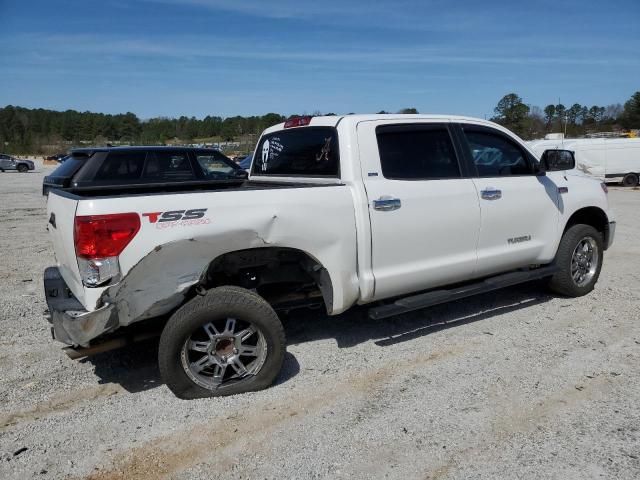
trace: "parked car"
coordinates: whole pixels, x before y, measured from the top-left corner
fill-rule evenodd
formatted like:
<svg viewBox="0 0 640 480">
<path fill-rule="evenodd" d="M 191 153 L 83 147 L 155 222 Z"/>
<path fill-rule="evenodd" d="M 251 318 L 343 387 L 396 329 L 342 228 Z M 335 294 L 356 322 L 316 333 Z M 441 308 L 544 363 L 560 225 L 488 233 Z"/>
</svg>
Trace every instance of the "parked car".
<svg viewBox="0 0 640 480">
<path fill-rule="evenodd" d="M 233 186 L 243 182 L 248 175 L 232 161 L 216 150 L 180 147 L 143 147 L 109 147 L 77 149 L 53 172 L 43 180 L 43 194 L 47 194 L 51 189 L 60 189 L 74 193 L 82 192 L 113 191 L 123 192 L 127 191 L 180 189 L 185 187 L 200 188 L 223 188 Z"/>
<path fill-rule="evenodd" d="M 286 346 L 284 330 L 277 312 L 320 304 L 333 316 L 358 305 L 369 305 L 369 316 L 378 319 L 536 279 L 544 279 L 552 290 L 570 298 L 589 294 L 598 280 L 605 250 L 613 243 L 616 223 L 608 204 L 606 186 L 576 170 L 572 152 L 557 149 L 537 159 L 518 137 L 495 123 L 466 117 L 417 115 L 350 115 L 294 118 L 266 130 L 260 138 L 248 181 L 223 190 L 202 191 L 185 185 L 179 192 L 93 191 L 85 188 L 99 182 L 119 180 L 133 170 L 137 179 L 140 172 L 127 161 L 113 163 L 103 177 L 87 174 L 103 168 L 104 160 L 81 169 L 84 188 L 49 192 L 47 212 L 57 265 L 44 271 L 45 291 L 55 338 L 70 346 L 67 350 L 74 358 L 123 344 L 130 324 L 161 326 L 158 362 L 163 381 L 181 399 L 225 395 L 261 389 L 271 384 L 282 366 Z"/>
<path fill-rule="evenodd" d="M 59 163 L 63 159 L 68 156 L 68 153 L 58 153 L 60 154 L 49 155 L 51 156 L 44 157 L 44 160 L 54 161 L 58 161 Z"/>
<path fill-rule="evenodd" d="M 248 172 L 251 166 L 251 165 L 253 158 L 253 154 L 249 154 L 238 163 L 240 167 Z"/>
<path fill-rule="evenodd" d="M 6 154 L 0 154 L 0 172 L 4 172 L 10 170 L 16 170 L 21 173 L 25 173 L 31 170 L 35 170 L 35 165 L 33 161 L 29 160 L 18 159 Z"/>
</svg>

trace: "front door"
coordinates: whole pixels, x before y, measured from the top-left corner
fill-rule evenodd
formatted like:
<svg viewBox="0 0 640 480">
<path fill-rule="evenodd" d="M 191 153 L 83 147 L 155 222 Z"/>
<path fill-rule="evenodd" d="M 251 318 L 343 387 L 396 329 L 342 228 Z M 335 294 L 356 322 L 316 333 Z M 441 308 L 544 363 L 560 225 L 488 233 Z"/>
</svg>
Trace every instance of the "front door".
<svg viewBox="0 0 640 480">
<path fill-rule="evenodd" d="M 474 180 L 479 196 L 481 215 L 481 226 L 477 249 L 478 259 L 476 276 L 482 276 L 527 266 L 533 264 L 550 262 L 550 248 L 557 237 L 559 216 L 558 203 L 558 187 L 551 176 L 536 175 L 536 160 L 516 141 L 504 132 L 488 127 L 472 125 L 463 125 L 463 140 L 477 172 L 477 176 Z"/>
<path fill-rule="evenodd" d="M 387 298 L 467 279 L 473 274 L 476 262 L 476 246 L 480 224 L 479 202 L 473 182 L 460 161 L 447 123 L 405 123 L 385 121 L 368 121 L 359 123 L 357 128 L 362 172 L 368 199 L 372 241 L 372 268 L 375 281 L 374 299 Z"/>
</svg>

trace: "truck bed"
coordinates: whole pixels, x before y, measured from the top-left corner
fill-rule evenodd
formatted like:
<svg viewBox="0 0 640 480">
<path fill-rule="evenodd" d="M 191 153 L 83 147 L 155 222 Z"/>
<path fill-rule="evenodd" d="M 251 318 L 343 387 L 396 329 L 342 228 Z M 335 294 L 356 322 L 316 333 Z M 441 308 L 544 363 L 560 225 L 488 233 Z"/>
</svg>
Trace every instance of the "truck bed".
<svg viewBox="0 0 640 480">
<path fill-rule="evenodd" d="M 96 186 L 68 189 L 55 190 L 57 194 L 71 198 L 83 199 L 92 198 L 118 198 L 132 196 L 140 196 L 219 191 L 268 190 L 273 189 L 304 188 L 334 186 L 341 185 L 339 181 L 335 183 L 276 182 L 256 181 L 249 180 L 240 182 L 233 180 L 222 180 L 217 182 L 209 181 L 182 182 L 177 184 L 145 184 L 129 185 L 125 187 L 119 186 Z"/>
</svg>

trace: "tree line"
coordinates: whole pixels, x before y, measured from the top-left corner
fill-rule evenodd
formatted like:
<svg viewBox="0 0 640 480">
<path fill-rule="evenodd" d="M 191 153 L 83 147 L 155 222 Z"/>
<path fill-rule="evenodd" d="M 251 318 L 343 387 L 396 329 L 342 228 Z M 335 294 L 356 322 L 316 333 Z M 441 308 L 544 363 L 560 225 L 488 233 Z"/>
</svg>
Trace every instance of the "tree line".
<svg viewBox="0 0 640 480">
<path fill-rule="evenodd" d="M 622 130 L 640 129 L 640 91 L 638 91 L 624 104 L 613 104 L 606 106 L 600 106 L 596 105 L 588 106 L 575 103 L 569 107 L 561 103 L 547 105 L 543 109 L 524 103 L 523 99 L 515 93 L 506 94 L 498 103 L 494 110 L 495 115 L 491 120 L 504 126 L 525 139 L 539 138 L 550 132 L 557 132 L 566 133 L 568 137 L 582 136 L 588 133 Z"/>
<path fill-rule="evenodd" d="M 209 115 L 201 119 L 183 116 L 176 118 L 160 117 L 142 120 L 130 112 L 116 115 L 72 110 L 58 111 L 43 109 L 31 109 L 10 105 L 0 109 L 0 151 L 8 153 L 52 153 L 58 150 L 65 150 L 71 145 L 116 143 L 145 144 L 165 144 L 176 140 L 183 143 L 191 143 L 197 139 L 215 139 L 221 141 L 231 141 L 243 138 L 250 144 L 266 128 L 284 121 L 286 117 L 277 113 L 271 113 L 261 116 L 237 116 L 224 118 Z M 605 131 L 617 128 L 640 128 L 640 91 L 634 94 L 624 105 L 616 104 L 605 106 L 584 106 L 576 103 L 568 107 L 559 103 L 547 105 L 544 109 L 526 104 L 521 97 L 514 93 L 507 94 L 498 102 L 493 119 L 526 139 L 539 138 L 548 132 L 566 132 L 570 136 L 578 136 L 593 131 Z M 397 113 L 418 113 L 416 108 L 404 108 Z M 390 113 L 383 110 L 377 113 Z"/>
<path fill-rule="evenodd" d="M 225 118 L 218 116 L 207 116 L 202 119 L 183 116 L 176 118 L 160 117 L 142 120 L 130 112 L 115 115 L 89 112 L 79 112 L 74 110 L 58 111 L 43 109 L 31 109 L 9 105 L 0 109 L 0 151 L 11 153 L 44 153 L 53 149 L 59 149 L 66 145 L 78 145 L 83 143 L 100 144 L 111 142 L 119 142 L 135 144 L 163 144 L 176 139 L 182 142 L 190 143 L 195 139 L 215 139 L 223 141 L 231 141 L 242 136 L 261 133 L 265 128 L 286 120 L 284 116 L 273 112 L 262 116 L 237 116 Z"/>
</svg>

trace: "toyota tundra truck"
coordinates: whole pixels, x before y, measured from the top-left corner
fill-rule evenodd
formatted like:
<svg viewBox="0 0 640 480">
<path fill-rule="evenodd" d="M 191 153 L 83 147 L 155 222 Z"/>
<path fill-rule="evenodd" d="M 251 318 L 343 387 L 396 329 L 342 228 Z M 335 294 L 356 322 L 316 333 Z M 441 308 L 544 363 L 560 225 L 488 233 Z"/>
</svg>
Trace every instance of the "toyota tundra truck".
<svg viewBox="0 0 640 480">
<path fill-rule="evenodd" d="M 467 117 L 424 115 L 348 115 L 320 117 L 296 117 L 266 130 L 259 138 L 248 177 L 224 188 L 214 185 L 145 189 L 50 189 L 48 196 L 48 228 L 55 249 L 56 265 L 45 270 L 44 279 L 53 336 L 77 357 L 109 348 L 137 325 L 156 325 L 161 329 L 158 358 L 162 379 L 176 396 L 186 399 L 234 394 L 266 388 L 274 381 L 283 363 L 286 341 L 279 314 L 293 308 L 323 305 L 328 315 L 337 315 L 357 305 L 367 305 L 369 317 L 379 319 L 536 279 L 546 281 L 553 292 L 572 298 L 590 293 L 599 278 L 605 250 L 613 243 L 616 224 L 608 203 L 606 186 L 576 170 L 572 151 L 550 149 L 538 159 L 517 136 L 495 123 Z M 139 155 L 126 160 L 127 168 L 111 168 L 112 174 L 149 171 L 153 157 Z M 107 161 L 114 152 L 102 151 Z"/>
</svg>

